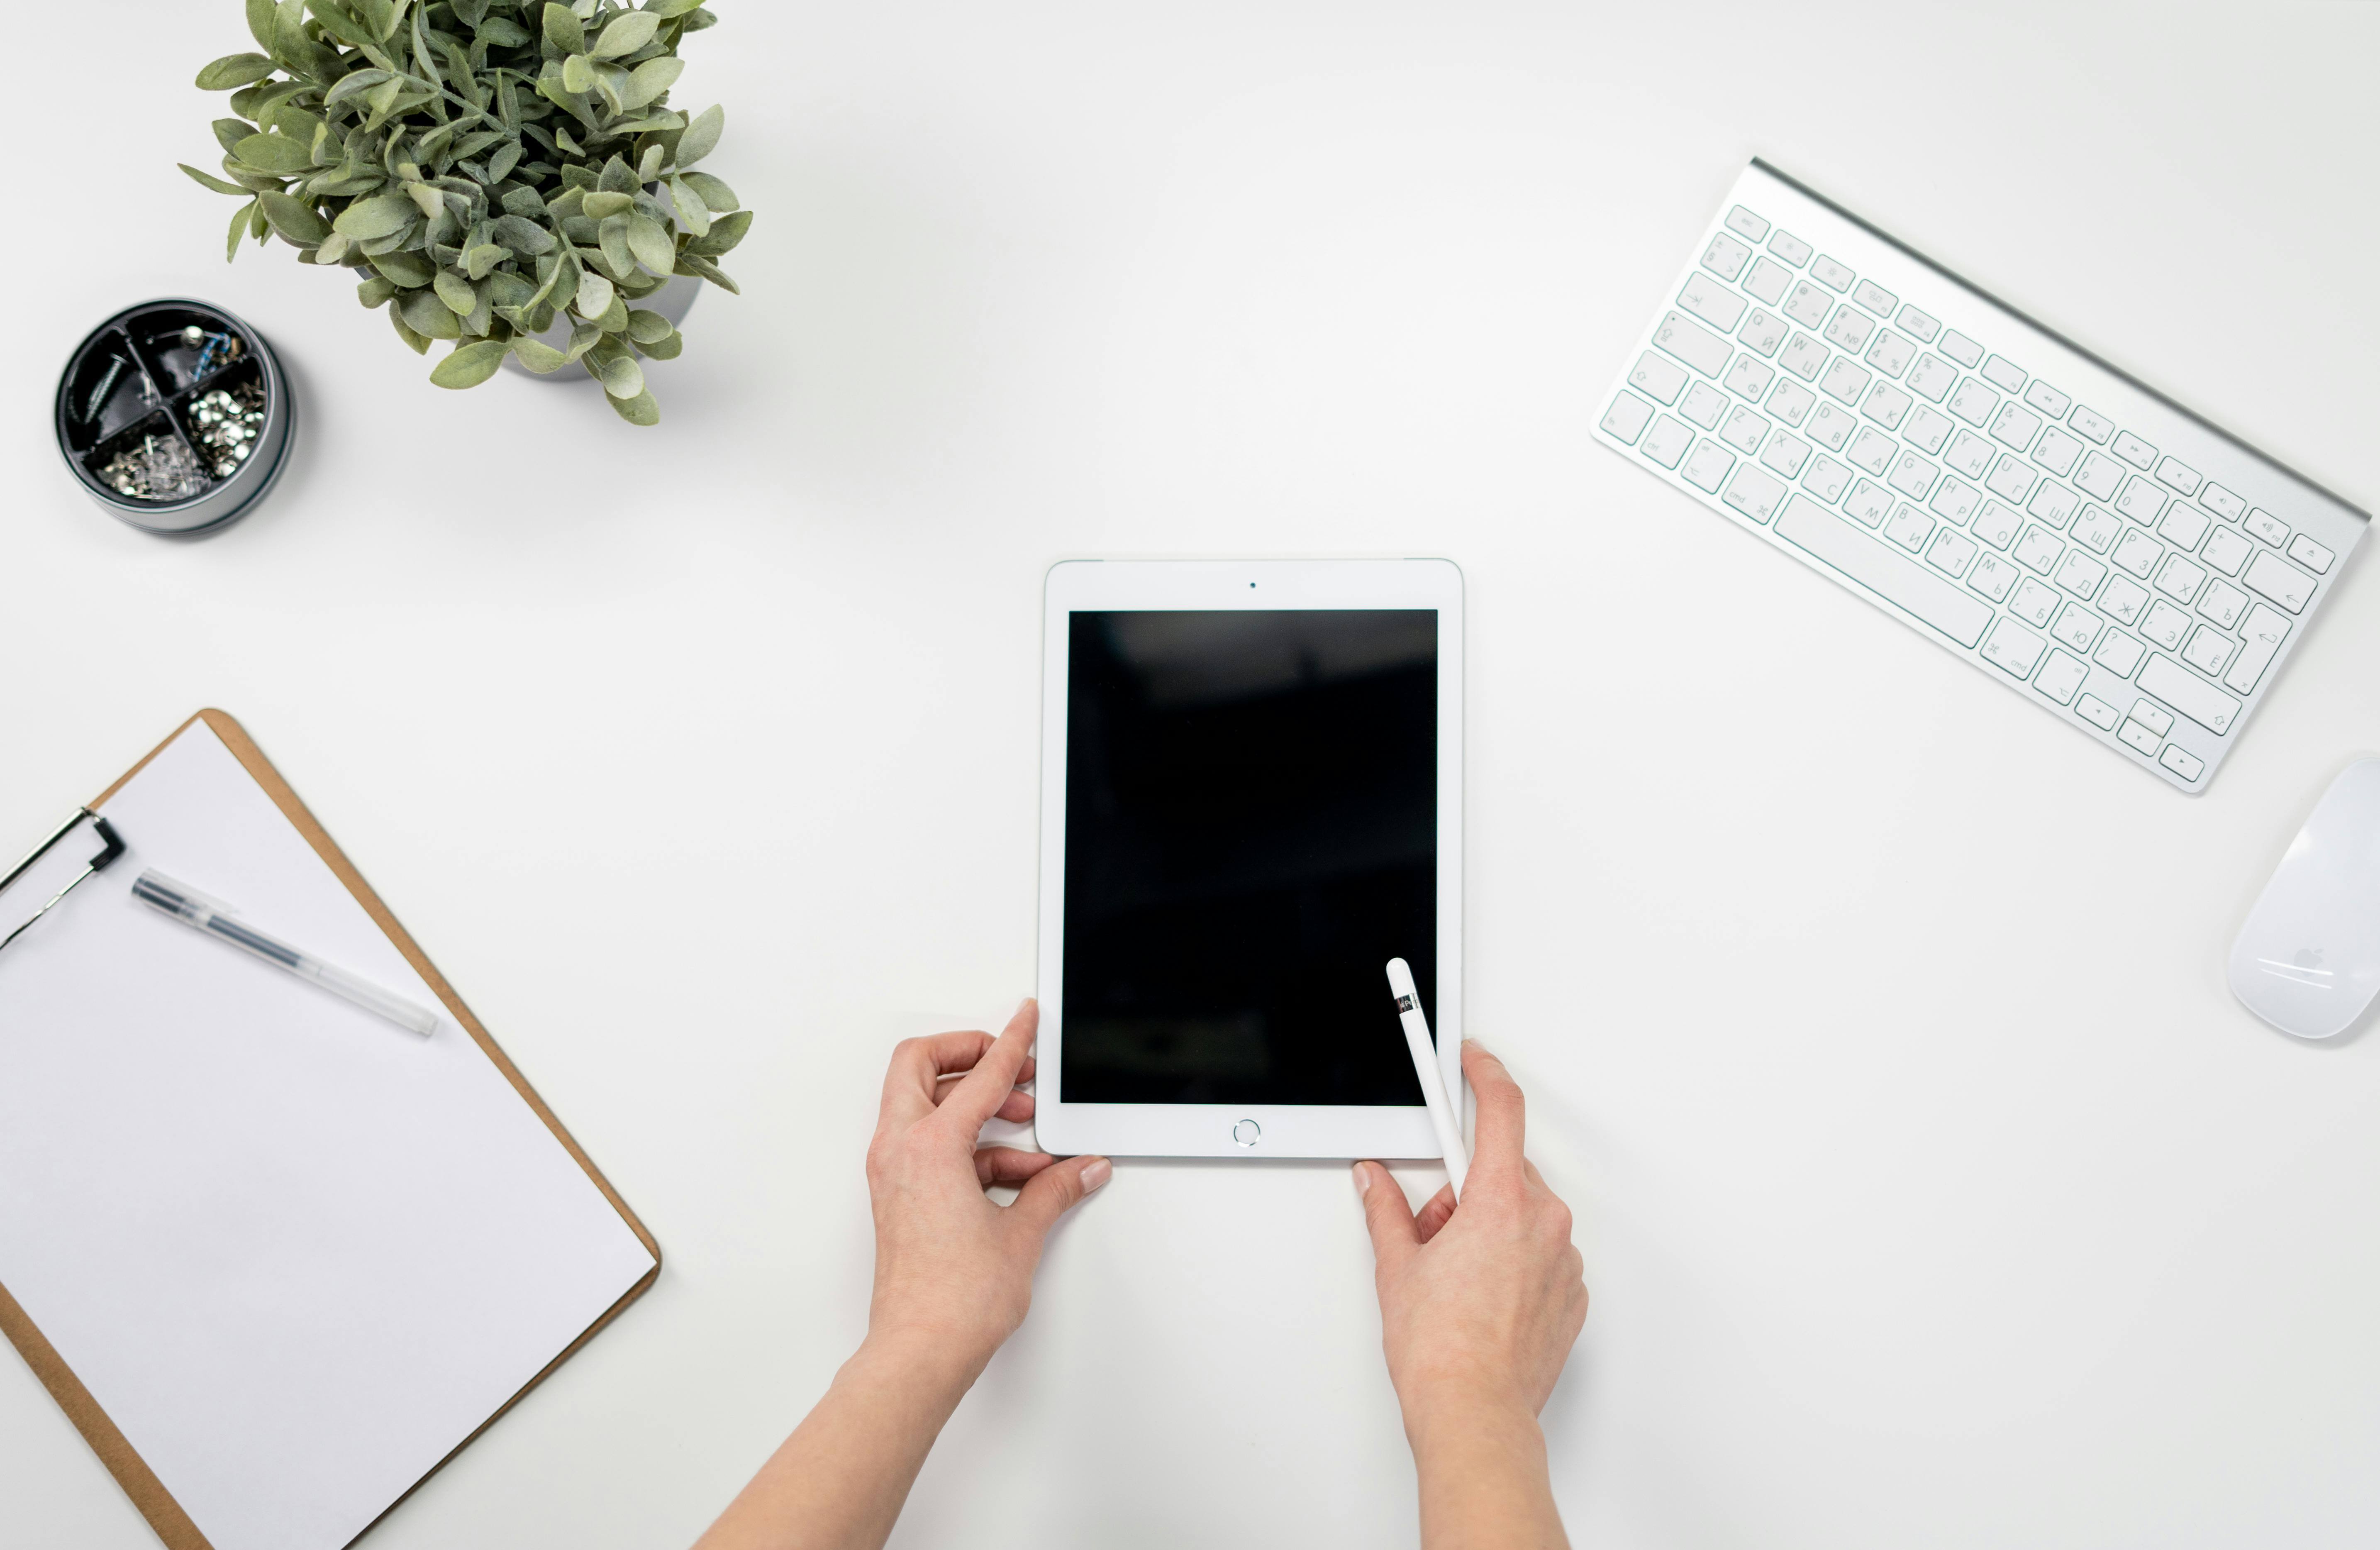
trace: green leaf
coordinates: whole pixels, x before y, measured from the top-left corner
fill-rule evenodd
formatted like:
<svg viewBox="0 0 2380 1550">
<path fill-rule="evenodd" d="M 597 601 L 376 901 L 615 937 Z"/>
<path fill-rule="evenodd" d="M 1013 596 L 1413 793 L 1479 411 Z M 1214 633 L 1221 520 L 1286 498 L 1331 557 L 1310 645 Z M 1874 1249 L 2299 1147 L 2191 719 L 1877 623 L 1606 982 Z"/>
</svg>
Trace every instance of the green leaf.
<svg viewBox="0 0 2380 1550">
<path fill-rule="evenodd" d="M 407 324 L 415 331 L 430 338 L 453 339 L 460 337 L 460 320 L 431 288 L 407 290 L 397 299 L 396 304 Z"/>
<path fill-rule="evenodd" d="M 583 54 L 587 45 L 583 29 L 570 6 L 549 0 L 542 12 L 542 29 L 546 42 L 564 54 Z"/>
<path fill-rule="evenodd" d="M 601 316 L 613 303 L 615 287 L 610 280 L 590 270 L 581 275 L 573 304 L 581 317 L 592 319 Z"/>
<path fill-rule="evenodd" d="M 548 374 L 569 364 L 572 358 L 535 338 L 524 335 L 512 341 L 512 349 L 525 368 L 540 374 Z"/>
<path fill-rule="evenodd" d="M 648 11 L 628 11 L 608 24 L 594 43 L 590 53 L 598 59 L 617 59 L 635 53 L 651 42 L 657 30 L 660 18 Z"/>
<path fill-rule="evenodd" d="M 261 47 L 269 49 L 272 45 L 275 7 L 272 0 L 245 0 L 246 21 L 252 37 Z"/>
<path fill-rule="evenodd" d="M 660 419 L 658 405 L 649 391 L 641 391 L 632 397 L 607 397 L 607 400 L 621 417 L 631 423 L 642 426 L 651 426 L 657 424 Z"/>
<path fill-rule="evenodd" d="M 646 13 L 662 19 L 671 19 L 684 15 L 697 8 L 701 0 L 650 0 L 645 7 Z"/>
<path fill-rule="evenodd" d="M 673 173 L 669 184 L 678 226 L 698 239 L 708 235 L 712 224 L 706 201 L 678 175 Z"/>
<path fill-rule="evenodd" d="M 411 288 L 426 287 L 431 283 L 434 270 L 429 261 L 415 251 L 391 251 L 370 256 L 373 268 L 403 287 Z"/>
<path fill-rule="evenodd" d="M 674 55 L 662 55 L 648 60 L 636 67 L 630 74 L 628 82 L 620 93 L 624 107 L 630 110 L 641 109 L 669 90 L 684 71 L 684 59 Z"/>
<path fill-rule="evenodd" d="M 279 67 L 273 59 L 259 54 L 246 53 L 228 55 L 211 62 L 198 73 L 196 83 L 199 88 L 208 91 L 227 91 L 266 79 Z"/>
<path fill-rule="evenodd" d="M 607 341 L 589 350 L 586 359 L 593 372 L 603 384 L 606 392 L 613 397 L 631 398 L 646 391 L 643 372 L 632 352 L 613 342 Z"/>
<path fill-rule="evenodd" d="M 369 309 L 383 305 L 398 292 L 395 283 L 384 276 L 376 275 L 358 284 L 358 296 L 359 303 Z"/>
<path fill-rule="evenodd" d="M 402 190 L 420 211 L 425 220 L 434 220 L 445 212 L 443 198 L 439 189 L 426 183 L 416 182 L 405 185 Z"/>
<path fill-rule="evenodd" d="M 679 140 L 674 163 L 681 169 L 690 166 L 715 149 L 723 130 L 723 106 L 715 104 L 693 118 Z"/>
<path fill-rule="evenodd" d="M 233 151 L 238 141 L 256 130 L 246 119 L 235 117 L 213 120 L 211 126 L 222 149 L 227 153 Z"/>
<path fill-rule="evenodd" d="M 492 239 L 514 251 L 534 257 L 552 250 L 556 244 L 553 236 L 542 227 L 518 214 L 509 214 L 494 221 L 492 229 Z"/>
<path fill-rule="evenodd" d="M 334 229 L 360 241 L 392 236 L 404 230 L 416 217 L 418 213 L 411 200 L 400 193 L 388 193 L 350 204 L 334 222 Z"/>
<path fill-rule="evenodd" d="M 684 348 L 683 335 L 674 330 L 662 339 L 647 343 L 640 343 L 640 347 L 647 355 L 655 360 L 670 360 L 677 358 Z"/>
<path fill-rule="evenodd" d="M 401 311 L 395 308 L 392 308 L 388 314 L 397 334 L 417 354 L 426 354 L 431 342 L 430 338 L 407 325 Z"/>
<path fill-rule="evenodd" d="M 640 345 L 654 343 L 665 337 L 674 329 L 667 319 L 658 312 L 643 310 L 632 310 L 628 315 L 627 334 L 630 338 Z"/>
<path fill-rule="evenodd" d="M 512 255 L 507 249 L 498 244 L 488 243 L 470 248 L 465 252 L 463 261 L 469 278 L 475 281 L 483 278 Z"/>
<path fill-rule="evenodd" d="M 476 293 L 468 282 L 449 270 L 440 269 L 433 275 L 432 288 L 449 309 L 459 316 L 468 316 L 478 309 L 480 302 Z"/>
<path fill-rule="evenodd" d="M 242 139 L 233 151 L 239 160 L 251 167 L 278 176 L 290 176 L 312 169 L 313 162 L 309 145 L 277 134 L 252 134 Z"/>
<path fill-rule="evenodd" d="M 708 236 L 697 238 L 688 245 L 687 251 L 704 257 L 714 257 L 731 250 L 742 240 L 753 219 L 753 213 L 747 210 L 740 210 L 722 217 L 713 224 Z"/>
<path fill-rule="evenodd" d="M 682 174 L 682 180 L 695 191 L 709 211 L 722 214 L 733 212 L 739 207 L 740 201 L 730 187 L 718 177 L 704 172 L 695 171 Z"/>
<path fill-rule="evenodd" d="M 674 269 L 676 256 L 675 246 L 671 235 L 656 221 L 639 213 L 627 218 L 626 245 L 637 262 L 657 275 L 667 275 Z"/>
<path fill-rule="evenodd" d="M 476 31 L 476 40 L 492 47 L 516 48 L 529 42 L 530 34 L 509 18 L 491 17 L 480 23 Z"/>
<path fill-rule="evenodd" d="M 274 231 L 285 240 L 301 247 L 318 246 L 333 230 L 310 204 L 288 194 L 273 191 L 261 191 L 258 196 L 259 206 Z"/>
<path fill-rule="evenodd" d="M 459 346 L 449 352 L 430 375 L 432 384 L 450 389 L 464 389 L 480 384 L 494 374 L 512 348 L 510 342 L 484 340 Z"/>
<path fill-rule="evenodd" d="M 625 214 L 634 208 L 635 197 L 625 193 L 600 190 L 582 195 L 579 213 L 589 218 L 601 220 L 613 215 Z"/>
<path fill-rule="evenodd" d="M 362 69 L 346 74 L 324 94 L 325 107 L 334 106 L 355 95 L 383 84 L 391 79 L 391 72 L 383 69 Z"/>
<path fill-rule="evenodd" d="M 509 176 L 521 160 L 524 149 L 520 141 L 513 140 L 499 148 L 490 158 L 487 165 L 489 178 L 493 181 L 501 181 Z"/>
<path fill-rule="evenodd" d="M 350 238 L 333 230 L 314 251 L 314 262 L 321 264 L 337 264 L 343 262 L 354 245 Z"/>
<path fill-rule="evenodd" d="M 585 54 L 572 54 L 565 59 L 561 77 L 563 89 L 569 93 L 582 93 L 592 90 L 596 83 L 594 62 Z"/>
<path fill-rule="evenodd" d="M 635 173 L 622 158 L 615 154 L 605 162 L 599 176 L 598 186 L 601 190 L 625 193 L 632 196 L 638 191 L 640 186 Z"/>
<path fill-rule="evenodd" d="M 202 187 L 216 192 L 238 196 L 248 196 L 251 190 L 204 173 L 186 164 L 176 164 L 183 171 Z"/>
<path fill-rule="evenodd" d="M 237 252 L 239 242 L 246 232 L 253 214 L 255 201 L 252 198 L 249 202 L 242 205 L 236 211 L 229 226 L 226 245 L 226 262 L 232 262 Z"/>
<path fill-rule="evenodd" d="M 740 294 L 740 289 L 728 275 L 708 258 L 689 251 L 681 252 L 675 273 L 705 279 L 724 288 L 732 294 Z"/>
</svg>

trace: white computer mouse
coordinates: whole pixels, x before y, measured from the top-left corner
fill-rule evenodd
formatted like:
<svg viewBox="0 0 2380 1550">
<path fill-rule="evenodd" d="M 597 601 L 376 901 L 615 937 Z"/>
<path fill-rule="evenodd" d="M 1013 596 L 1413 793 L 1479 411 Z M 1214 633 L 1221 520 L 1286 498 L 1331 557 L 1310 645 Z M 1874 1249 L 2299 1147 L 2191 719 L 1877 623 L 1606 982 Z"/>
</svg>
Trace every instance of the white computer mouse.
<svg viewBox="0 0 2380 1550">
<path fill-rule="evenodd" d="M 2229 987 L 2244 1005 L 2276 1028 L 2304 1039 L 2326 1039 L 2350 1027 L 2380 989 L 2380 758 L 2354 763 L 2335 780 L 2311 813 L 2257 901 L 2232 948 L 2228 970 Z"/>
</svg>

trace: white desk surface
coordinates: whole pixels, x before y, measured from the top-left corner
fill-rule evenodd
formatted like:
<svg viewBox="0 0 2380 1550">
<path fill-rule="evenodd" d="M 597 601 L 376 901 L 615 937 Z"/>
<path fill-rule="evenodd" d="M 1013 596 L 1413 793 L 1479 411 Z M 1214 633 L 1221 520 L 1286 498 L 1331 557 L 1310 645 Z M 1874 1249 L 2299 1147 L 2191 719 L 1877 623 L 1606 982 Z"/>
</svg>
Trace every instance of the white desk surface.
<svg viewBox="0 0 2380 1550">
<path fill-rule="evenodd" d="M 2363 555 L 2204 798 L 2180 796 L 1592 445 L 1586 429 L 1624 349 L 1742 160 L 1758 152 L 2367 507 L 2380 502 L 2370 6 L 1918 8 L 1209 4 L 1161 20 L 1096 5 L 721 6 L 680 95 L 731 111 L 716 167 L 761 214 L 730 266 L 748 294 L 702 299 L 649 433 L 615 421 L 585 389 L 512 379 L 449 395 L 341 283 L 272 250 L 221 263 L 226 208 L 172 167 L 212 155 L 197 66 L 247 46 L 237 6 L 140 3 L 93 53 L 83 10 L 31 8 L 13 33 L 30 144 L 5 406 L 0 833 L 27 844 L 203 702 L 237 714 L 661 1239 L 657 1288 L 370 1534 L 374 1547 L 660 1546 L 689 1541 L 816 1397 L 863 1329 L 870 1255 L 860 1154 L 892 1041 L 1001 1016 L 1033 975 L 1039 580 L 1055 558 L 1103 555 L 1446 554 L 1469 576 L 1469 1018 L 1530 1089 L 1533 1153 L 1577 1209 L 1595 1307 L 1546 1422 L 1561 1507 L 1583 1547 L 2366 1544 L 2380 1516 L 2380 1041 L 2306 1046 L 2262 1028 L 2225 992 L 2223 949 L 2301 814 L 2350 755 L 2380 748 L 2380 595 Z M 1033 1315 L 944 1434 L 894 1539 L 902 1546 L 1413 1544 L 1412 1471 L 1378 1353 L 1367 1249 L 1343 1168 L 1130 1164 L 1050 1244 Z M 270 504 L 212 542 L 163 543 L 110 521 L 58 469 L 47 429 L 54 371 L 86 328 L 126 302 L 176 291 L 221 299 L 270 333 L 302 393 L 301 447 Z M 150 1532 L 20 1361 L 0 1356 L 0 1542 L 141 1550 Z M 660 892 L 672 909 L 623 919 L 611 901 Z"/>
</svg>

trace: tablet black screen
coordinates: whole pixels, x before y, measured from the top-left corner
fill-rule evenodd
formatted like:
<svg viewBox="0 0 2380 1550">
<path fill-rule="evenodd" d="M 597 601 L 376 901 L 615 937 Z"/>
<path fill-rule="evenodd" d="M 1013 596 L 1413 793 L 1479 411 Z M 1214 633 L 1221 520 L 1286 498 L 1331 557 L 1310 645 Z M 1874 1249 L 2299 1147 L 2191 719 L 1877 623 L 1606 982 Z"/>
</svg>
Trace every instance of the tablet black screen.
<svg viewBox="0 0 2380 1550">
<path fill-rule="evenodd" d="M 1427 610 L 1075 612 L 1070 616 L 1063 958 L 1063 1093 L 1068 1102 L 1362 1105 L 1421 1103 L 1383 971 L 1388 958 L 1408 958 L 1427 1008 L 1435 1012 L 1438 613 Z"/>
</svg>

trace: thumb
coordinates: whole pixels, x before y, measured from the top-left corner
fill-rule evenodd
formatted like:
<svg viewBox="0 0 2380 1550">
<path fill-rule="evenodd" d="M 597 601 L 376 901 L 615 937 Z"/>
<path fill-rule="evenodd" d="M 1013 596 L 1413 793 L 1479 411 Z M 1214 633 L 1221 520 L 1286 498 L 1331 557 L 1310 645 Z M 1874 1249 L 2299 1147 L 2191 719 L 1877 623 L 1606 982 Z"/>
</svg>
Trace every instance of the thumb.
<svg viewBox="0 0 2380 1550">
<path fill-rule="evenodd" d="M 1418 1249 L 1420 1242 L 1415 1219 L 1402 1190 L 1385 1166 L 1375 1161 L 1358 1161 L 1354 1166 L 1354 1178 L 1361 1196 L 1367 1227 L 1378 1265 L 1386 1267 L 1409 1256 Z"/>
<path fill-rule="evenodd" d="M 1075 1158 L 1043 1169 L 1026 1183 L 1009 1210 L 1019 1225 L 1038 1238 L 1044 1236 L 1061 1216 L 1110 1179 L 1113 1168 L 1106 1157 L 1093 1156 Z"/>
</svg>

